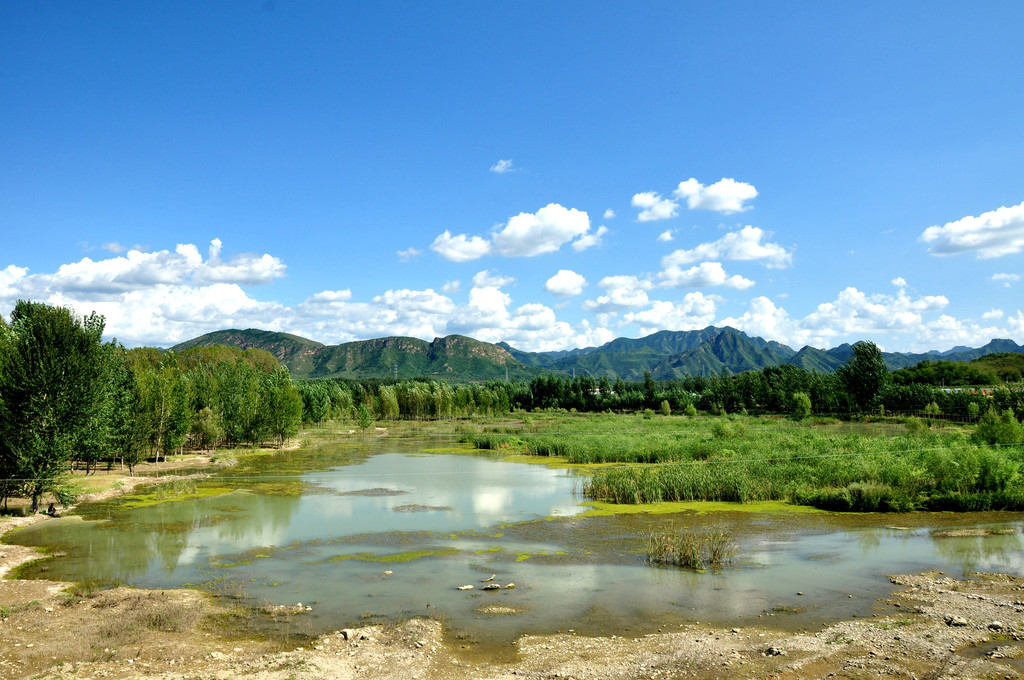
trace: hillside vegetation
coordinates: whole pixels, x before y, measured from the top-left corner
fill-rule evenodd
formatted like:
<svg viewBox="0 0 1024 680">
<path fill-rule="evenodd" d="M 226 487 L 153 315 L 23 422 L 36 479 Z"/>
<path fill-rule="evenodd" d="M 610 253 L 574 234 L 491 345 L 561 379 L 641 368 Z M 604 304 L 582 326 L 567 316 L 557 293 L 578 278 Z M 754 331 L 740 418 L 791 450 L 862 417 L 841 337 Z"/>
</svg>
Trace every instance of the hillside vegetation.
<svg viewBox="0 0 1024 680">
<path fill-rule="evenodd" d="M 826 350 L 804 347 L 797 351 L 780 343 L 750 336 L 736 329 L 712 327 L 690 331 L 661 331 L 639 339 L 619 338 L 597 347 L 547 352 L 524 352 L 505 343 L 491 344 L 456 334 L 428 341 L 407 337 L 389 337 L 329 346 L 293 335 L 252 329 L 217 331 L 173 347 L 177 350 L 219 344 L 267 350 L 286 366 L 294 378 L 401 379 L 425 377 L 459 382 L 470 382 L 497 379 L 526 380 L 540 374 L 585 375 L 595 379 L 641 381 L 648 372 L 655 381 L 677 380 L 692 376 L 715 376 L 780 366 L 794 366 L 811 372 L 834 373 L 854 355 L 852 345 L 846 344 Z M 925 361 L 952 363 L 970 361 L 991 355 L 1003 357 L 987 369 L 980 363 L 978 370 L 988 374 L 1019 376 L 1021 366 L 1004 357 L 1024 353 L 1024 348 L 1009 340 L 996 340 L 980 348 L 965 348 L 920 354 L 881 353 L 889 370 L 911 367 Z"/>
</svg>

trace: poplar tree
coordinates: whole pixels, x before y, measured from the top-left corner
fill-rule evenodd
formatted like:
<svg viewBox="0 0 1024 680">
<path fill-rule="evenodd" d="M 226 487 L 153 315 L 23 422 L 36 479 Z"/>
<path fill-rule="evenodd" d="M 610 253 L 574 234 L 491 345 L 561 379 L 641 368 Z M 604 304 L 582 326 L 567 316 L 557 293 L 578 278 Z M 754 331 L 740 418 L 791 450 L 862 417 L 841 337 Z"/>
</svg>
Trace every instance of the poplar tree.
<svg viewBox="0 0 1024 680">
<path fill-rule="evenodd" d="M 54 493 L 63 502 L 69 498 L 65 481 L 73 457 L 80 446 L 102 398 L 101 380 L 103 363 L 99 350 L 105 319 L 94 313 L 81 319 L 68 309 L 36 302 L 18 301 L 11 315 L 10 327 L 2 331 L 0 354 L 0 402 L 4 403 L 0 423 L 0 456 L 4 468 L 10 468 L 22 491 L 32 499 L 32 511 L 38 510 L 40 497 L 46 493 Z"/>
</svg>

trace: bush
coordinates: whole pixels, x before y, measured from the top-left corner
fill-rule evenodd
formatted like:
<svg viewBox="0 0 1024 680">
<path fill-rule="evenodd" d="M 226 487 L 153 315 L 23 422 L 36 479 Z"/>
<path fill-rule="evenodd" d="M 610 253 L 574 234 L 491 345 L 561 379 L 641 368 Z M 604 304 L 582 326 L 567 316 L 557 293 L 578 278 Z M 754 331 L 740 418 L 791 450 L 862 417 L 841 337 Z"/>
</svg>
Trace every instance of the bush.
<svg viewBox="0 0 1024 680">
<path fill-rule="evenodd" d="M 989 408 L 980 420 L 974 434 L 977 440 L 990 445 L 1005 445 L 1019 443 L 1024 440 L 1024 429 L 1013 414 L 1012 410 L 1008 409 L 1000 416 L 993 408 Z"/>
<path fill-rule="evenodd" d="M 810 398 L 806 393 L 800 392 L 792 394 L 792 414 L 797 419 L 802 419 L 810 415 L 812 410 L 812 406 Z"/>
</svg>

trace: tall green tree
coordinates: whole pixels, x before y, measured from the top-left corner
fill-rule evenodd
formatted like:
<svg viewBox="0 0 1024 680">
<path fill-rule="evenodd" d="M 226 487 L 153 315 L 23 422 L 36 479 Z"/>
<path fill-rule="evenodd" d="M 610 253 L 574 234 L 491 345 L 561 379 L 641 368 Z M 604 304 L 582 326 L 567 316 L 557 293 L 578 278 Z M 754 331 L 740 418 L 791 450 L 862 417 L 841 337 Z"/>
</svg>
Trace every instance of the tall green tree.
<svg viewBox="0 0 1024 680">
<path fill-rule="evenodd" d="M 862 341 L 853 345 L 853 354 L 844 366 L 839 369 L 838 374 L 855 405 L 862 411 L 873 409 L 877 404 L 878 396 L 891 379 L 889 371 L 879 348 L 873 342 Z"/>
<path fill-rule="evenodd" d="M 32 498 L 32 511 L 38 510 L 40 497 L 46 493 L 53 493 L 63 500 L 68 492 L 66 482 L 71 460 L 80 446 L 100 401 L 102 362 L 100 345 L 104 324 L 104 317 L 94 314 L 81 318 L 68 309 L 36 302 L 18 301 L 11 315 L 10 329 L 4 331 L 0 353 L 0 400 L 4 405 L 3 419 L 0 423 L 0 457 L 12 464 L 26 494 Z"/>
</svg>

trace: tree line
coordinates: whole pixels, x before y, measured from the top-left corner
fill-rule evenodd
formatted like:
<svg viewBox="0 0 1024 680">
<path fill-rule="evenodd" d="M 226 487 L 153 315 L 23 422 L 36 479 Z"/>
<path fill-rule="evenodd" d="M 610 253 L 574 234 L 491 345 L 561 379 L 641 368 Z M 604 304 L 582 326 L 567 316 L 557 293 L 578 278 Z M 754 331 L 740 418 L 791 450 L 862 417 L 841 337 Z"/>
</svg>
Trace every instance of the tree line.
<svg viewBox="0 0 1024 680">
<path fill-rule="evenodd" d="M 40 497 L 50 492 L 63 502 L 72 500 L 67 475 L 75 465 L 89 473 L 102 463 L 126 465 L 130 473 L 142 459 L 159 459 L 188 448 L 211 449 L 219 445 L 281 443 L 298 432 L 303 412 L 303 398 L 284 367 L 268 352 L 224 347 L 198 348 L 177 354 L 150 348 L 126 349 L 115 341 L 103 342 L 104 317 L 94 314 L 82 318 L 67 309 L 35 302 L 18 301 L 7 324 L 0 318 L 0 496 L 5 506 L 10 496 L 31 497 L 33 511 L 37 510 Z"/>
<path fill-rule="evenodd" d="M 648 372 L 642 382 L 550 374 L 527 380 L 455 385 L 425 378 L 405 381 L 333 379 L 293 381 L 286 369 L 268 351 L 217 346 L 194 348 L 177 353 L 151 348 L 126 349 L 115 341 L 103 342 L 104 317 L 94 314 L 80 318 L 68 309 L 19 300 L 7 324 L 0 317 L 0 499 L 16 496 L 31 497 L 34 511 L 42 495 L 52 493 L 63 500 L 70 494 L 66 475 L 76 464 L 88 474 L 101 464 L 126 466 L 130 473 L 142 459 L 157 460 L 186 449 L 212 450 L 220 446 L 272 444 L 280 446 L 301 427 L 351 419 L 364 430 L 376 420 L 465 418 L 550 409 L 586 412 L 633 411 L 796 414 L 825 413 L 839 415 L 889 410 L 978 417 L 992 410 L 988 425 L 1017 433 L 1017 414 L 1024 414 L 1024 390 L 1004 386 L 987 392 L 944 390 L 922 382 L 893 380 L 876 345 L 866 342 L 857 343 L 847 364 L 831 375 L 786 365 L 732 375 L 690 376 L 680 380 L 655 381 Z"/>
</svg>

